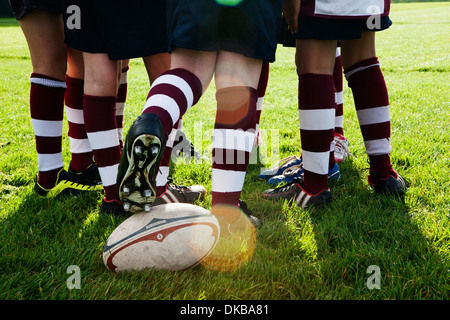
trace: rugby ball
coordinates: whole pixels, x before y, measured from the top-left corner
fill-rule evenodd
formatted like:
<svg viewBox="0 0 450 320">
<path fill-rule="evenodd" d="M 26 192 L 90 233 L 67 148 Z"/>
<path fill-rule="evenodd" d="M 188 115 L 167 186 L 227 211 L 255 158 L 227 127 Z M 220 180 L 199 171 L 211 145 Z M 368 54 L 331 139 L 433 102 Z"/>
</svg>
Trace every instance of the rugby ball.
<svg viewBox="0 0 450 320">
<path fill-rule="evenodd" d="M 103 260 L 106 267 L 113 272 L 140 270 L 153 268 L 158 269 L 165 269 L 174 271 L 185 270 L 199 264 L 214 248 L 219 238 L 220 231 L 219 224 L 215 216 L 209 211 L 201 207 L 192 204 L 178 203 L 153 206 L 151 211 L 137 213 L 126 219 L 111 233 L 104 246 L 103 253 Z"/>
</svg>

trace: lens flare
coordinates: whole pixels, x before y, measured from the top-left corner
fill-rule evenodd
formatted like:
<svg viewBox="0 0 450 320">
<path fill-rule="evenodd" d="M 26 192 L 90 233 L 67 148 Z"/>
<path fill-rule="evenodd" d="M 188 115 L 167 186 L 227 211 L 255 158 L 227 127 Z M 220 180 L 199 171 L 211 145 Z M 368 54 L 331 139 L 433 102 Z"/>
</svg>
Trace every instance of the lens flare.
<svg viewBox="0 0 450 320">
<path fill-rule="evenodd" d="M 252 260 L 256 245 L 256 231 L 254 226 L 245 214 L 237 207 L 221 205 L 217 205 L 210 210 L 218 220 L 220 228 L 220 236 L 218 242 L 212 251 L 201 263 L 205 268 L 218 271 L 226 271 L 230 272 L 238 270 Z"/>
</svg>

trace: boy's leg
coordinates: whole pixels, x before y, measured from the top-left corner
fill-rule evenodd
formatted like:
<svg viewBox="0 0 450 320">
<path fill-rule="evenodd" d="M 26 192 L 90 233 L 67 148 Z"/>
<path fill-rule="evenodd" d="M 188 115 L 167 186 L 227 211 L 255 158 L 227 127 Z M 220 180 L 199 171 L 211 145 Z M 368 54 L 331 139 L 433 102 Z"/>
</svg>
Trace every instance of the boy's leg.
<svg viewBox="0 0 450 320">
<path fill-rule="evenodd" d="M 247 58 L 239 54 L 221 51 L 218 56 L 215 75 L 217 108 L 213 137 L 212 200 L 212 212 L 219 221 L 221 236 L 217 245 L 208 257 L 204 260 L 203 265 L 209 268 L 228 270 L 236 267 L 247 260 L 252 256 L 256 241 L 255 228 L 262 223 L 250 214 L 245 202 L 239 200 L 243 186 L 251 151 L 254 143 L 256 122 L 257 87 L 261 71 L 261 61 Z"/>
<path fill-rule="evenodd" d="M 167 139 L 174 126 L 188 109 L 200 99 L 205 85 L 207 86 L 213 76 L 216 52 L 204 52 L 182 49 L 176 49 L 172 54 L 172 69 L 163 73 L 153 82 L 145 105 L 142 114 L 135 120 L 128 133 L 117 179 L 119 193 L 124 205 L 125 209 L 134 211 L 144 209 L 148 211 L 155 200 L 156 194 L 156 177 Z"/>
<path fill-rule="evenodd" d="M 34 73 L 42 74 L 60 81 L 64 81 L 67 65 L 67 52 L 64 43 L 64 27 L 61 15 L 37 10 L 33 10 L 25 15 L 19 22 L 25 36 L 29 48 L 32 65 Z"/>
<path fill-rule="evenodd" d="M 257 106 L 256 127 L 256 131 L 255 146 L 261 144 L 261 137 L 259 133 L 259 125 L 261 117 L 264 101 L 265 96 L 268 83 L 269 76 L 270 66 L 269 62 L 264 62 L 262 66 L 261 73 L 257 89 Z"/>
<path fill-rule="evenodd" d="M 116 120 L 120 146 L 123 148 L 123 135 L 124 113 L 126 103 L 128 88 L 128 80 L 129 60 L 124 60 L 126 61 L 122 61 L 121 67 L 120 80 L 117 96 L 116 107 Z"/>
<path fill-rule="evenodd" d="M 224 203 L 237 206 L 245 177 L 255 135 L 257 112 L 256 108 L 257 100 L 257 88 L 260 78 L 262 64 L 260 60 L 248 58 L 239 54 L 221 51 L 218 57 L 215 76 L 216 86 L 217 111 L 213 137 L 213 163 L 212 186 L 212 204 Z"/>
<path fill-rule="evenodd" d="M 333 73 L 333 78 L 334 84 L 336 91 L 336 109 L 335 128 L 335 132 L 344 135 L 343 124 L 343 111 L 344 113 L 343 106 L 343 73 L 340 49 L 336 47 L 336 55 L 334 68 Z"/>
<path fill-rule="evenodd" d="M 217 107 L 213 138 L 212 203 L 213 208 L 219 205 L 228 205 L 232 207 L 240 207 L 240 198 L 255 137 L 257 110 L 257 88 L 260 78 L 262 62 L 256 59 L 251 59 L 239 54 L 221 51 L 218 57 L 215 76 L 217 92 L 216 91 Z M 230 223 L 234 223 L 240 217 L 240 211 L 226 211 L 225 219 Z M 216 210 L 215 214 L 220 214 L 222 210 Z"/>
<path fill-rule="evenodd" d="M 36 149 L 38 156 L 38 172 L 37 186 L 49 190 L 55 186 L 58 173 L 64 166 L 62 156 L 62 131 L 64 100 L 64 95 L 66 87 L 64 76 L 66 69 L 66 53 L 63 42 L 64 38 L 62 21 L 60 15 L 35 10 L 25 15 L 19 22 L 26 38 L 30 53 L 33 69 L 30 79 L 31 84 L 30 91 L 30 112 L 35 135 Z"/>
<path fill-rule="evenodd" d="M 67 173 L 64 169 L 62 154 L 62 135 L 64 104 L 64 97 L 66 88 L 65 77 L 67 66 L 67 51 L 64 42 L 63 22 L 60 15 L 37 10 L 33 10 L 25 15 L 19 22 L 27 41 L 32 62 L 33 72 L 30 79 L 31 83 L 30 94 L 30 110 L 34 132 L 35 132 L 36 150 L 38 154 L 38 168 L 39 172 L 37 181 L 35 185 L 35 191 L 42 196 L 55 196 L 61 193 L 76 195 L 94 189 L 90 186 L 78 183 L 73 175 Z"/>
<path fill-rule="evenodd" d="M 65 109 L 68 122 L 68 135 L 70 142 L 71 160 L 69 168 L 72 172 L 82 172 L 93 164 L 93 153 L 87 135 L 84 122 L 83 109 L 84 79 L 84 63 L 81 51 L 68 48 L 68 70 L 66 76 L 67 89 L 65 95 Z"/>
<path fill-rule="evenodd" d="M 112 201 L 119 202 L 115 183 L 116 183 L 117 170 L 120 158 L 120 150 L 119 139 L 117 131 L 115 107 L 118 84 L 118 74 L 120 62 L 109 60 L 106 54 L 97 54 L 83 53 L 85 64 L 86 72 L 83 102 L 83 109 L 85 126 L 87 134 L 100 175 L 105 193 L 105 201 L 110 202 Z"/>
<path fill-rule="evenodd" d="M 154 81 L 158 77 L 164 72 L 170 69 L 170 64 L 171 58 L 169 53 L 159 53 L 161 54 L 150 55 L 152 56 L 143 57 L 144 64 L 149 78 L 150 86 Z"/>
<path fill-rule="evenodd" d="M 390 156 L 391 149 L 390 140 L 391 133 L 390 124 L 390 120 L 389 99 L 385 81 L 380 66 L 380 64 L 375 54 L 375 32 L 363 31 L 361 39 L 342 42 L 343 48 L 343 61 L 345 73 L 349 86 L 352 90 L 359 122 L 370 164 L 369 183 L 374 186 L 376 190 L 380 189 L 392 189 L 392 192 L 404 194 L 405 187 L 403 179 L 398 177 L 398 175 L 392 167 Z M 357 49 L 361 54 L 354 54 Z M 392 188 L 386 185 L 392 184 Z"/>
<path fill-rule="evenodd" d="M 333 77 L 336 41 L 306 40 L 296 40 L 296 63 L 299 80 L 298 91 L 300 130 L 303 166 L 303 179 L 295 179 L 291 182 L 278 188 L 266 190 L 263 195 L 267 199 L 277 200 L 281 199 L 294 200 L 300 207 L 307 207 L 311 205 L 323 205 L 331 201 L 331 194 L 328 188 L 328 178 L 329 170 L 335 165 L 333 153 L 331 152 L 335 123 L 335 90 Z"/>
<path fill-rule="evenodd" d="M 335 122 L 335 93 L 333 77 L 336 41 L 304 40 L 297 40 L 299 84 L 299 111 L 302 154 L 304 169 L 304 191 L 312 196 L 317 195 L 328 188 L 328 171 L 334 159 L 330 155 L 330 147 L 333 137 Z"/>
<path fill-rule="evenodd" d="M 348 143 L 348 139 L 344 135 L 343 121 L 344 119 L 343 96 L 343 72 L 342 61 L 341 57 L 340 48 L 336 48 L 336 56 L 334 69 L 333 76 L 334 84 L 336 92 L 336 112 L 333 144 L 334 148 L 334 158 L 336 162 L 341 162 L 349 156 Z"/>
<path fill-rule="evenodd" d="M 167 139 L 166 145 L 160 163 L 156 179 L 156 198 L 153 205 L 175 202 L 192 202 L 198 199 L 203 200 L 206 190 L 201 186 L 189 186 L 191 187 L 180 186 L 169 182 L 170 161 L 177 136 L 182 133 L 182 118 L 177 122 L 174 126 Z M 150 85 L 163 73 L 170 69 L 170 53 L 162 53 L 149 56 L 143 58 L 144 63 L 149 77 Z"/>
</svg>

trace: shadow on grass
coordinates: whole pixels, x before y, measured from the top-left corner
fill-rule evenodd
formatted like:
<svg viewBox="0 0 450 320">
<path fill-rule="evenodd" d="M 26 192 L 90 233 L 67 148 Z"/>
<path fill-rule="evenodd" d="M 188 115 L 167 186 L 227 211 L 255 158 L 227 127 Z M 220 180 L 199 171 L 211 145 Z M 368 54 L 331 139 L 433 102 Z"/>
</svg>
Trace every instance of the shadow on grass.
<svg viewBox="0 0 450 320">
<path fill-rule="evenodd" d="M 430 245 L 422 228 L 411 216 L 408 204 L 392 198 L 375 196 L 364 180 L 353 162 L 350 160 L 341 166 L 342 179 L 332 186 L 334 202 L 323 209 L 304 209 L 284 203 L 273 203 L 262 199 L 261 193 L 268 185 L 256 179 L 259 169 L 251 167 L 243 198 L 254 212 L 265 223 L 258 233 L 257 251 L 252 262 L 238 272 L 230 274 L 218 273 L 200 269 L 182 273 L 173 273 L 153 270 L 137 273 L 112 274 L 105 268 L 101 257 L 104 243 L 111 232 L 125 219 L 99 213 L 98 205 L 101 198 L 99 194 L 92 194 L 85 197 L 48 200 L 37 197 L 30 191 L 17 208 L 0 222 L 0 235 L 2 239 L 0 273 L 0 299 L 138 299 L 143 298 L 162 299 L 189 297 L 194 299 L 203 295 L 209 299 L 227 299 L 231 296 L 240 299 L 269 299 L 286 300 L 311 299 L 448 299 L 448 269 L 442 256 Z M 71 275 L 67 273 L 67 267 L 77 265 L 81 271 L 81 290 L 69 290 L 66 282 Z M 370 289 L 366 283 L 373 274 L 366 273 L 369 266 L 378 266 L 380 273 L 380 289 Z"/>
<path fill-rule="evenodd" d="M 279 294 L 280 299 L 448 299 L 449 284 L 447 258 L 443 256 L 431 246 L 422 226 L 411 216 L 406 195 L 406 202 L 398 197 L 376 195 L 367 183 L 365 174 L 361 172 L 351 158 L 340 165 L 341 179 L 330 185 L 333 196 L 333 202 L 324 208 L 302 209 L 291 203 L 271 203 L 252 193 L 254 201 L 249 203 L 250 207 L 263 209 L 260 212 L 266 223 L 259 238 L 261 245 L 267 249 L 272 250 L 275 260 L 267 264 L 266 269 L 284 270 L 288 273 L 283 280 L 283 285 L 289 294 Z M 268 183 L 260 182 L 261 187 L 256 187 L 259 193 L 268 188 Z M 257 174 L 257 169 L 253 167 L 249 174 L 254 178 Z M 370 270 L 371 266 L 377 266 L 377 274 Z M 262 253 L 266 261 L 270 260 L 266 253 Z M 284 263 L 290 264 L 290 268 L 280 265 Z M 255 186 L 257 182 L 252 182 L 251 187 Z"/>
<path fill-rule="evenodd" d="M 41 198 L 31 191 L 14 212 L 9 213 L 0 223 L 0 236 L 2 240 L 2 245 L 0 249 L 1 262 L 0 271 L 0 299 L 23 299 L 27 300 L 44 299 L 67 299 L 73 297 L 77 298 L 89 296 L 89 291 L 92 287 L 84 284 L 88 281 L 95 282 L 92 275 L 100 275 L 109 272 L 103 267 L 102 254 L 103 244 L 107 237 L 123 219 L 100 213 L 98 209 L 100 194 L 95 192 L 75 198 L 71 197 L 59 197 L 52 199 Z M 72 265 L 80 267 L 83 284 L 81 290 L 69 290 L 66 281 L 71 276 L 67 272 L 67 268 Z"/>
<path fill-rule="evenodd" d="M 408 203 L 398 197 L 375 194 L 350 159 L 341 165 L 342 178 L 332 190 L 334 198 L 333 204 L 323 211 L 314 209 L 309 212 L 318 245 L 318 258 L 321 262 L 320 274 L 331 290 L 335 291 L 333 297 L 338 299 L 347 292 L 351 292 L 354 299 L 448 299 L 448 267 L 443 264 L 444 258 L 430 245 L 422 227 L 410 214 Z M 377 267 L 380 273 L 374 274 L 369 267 Z"/>
</svg>

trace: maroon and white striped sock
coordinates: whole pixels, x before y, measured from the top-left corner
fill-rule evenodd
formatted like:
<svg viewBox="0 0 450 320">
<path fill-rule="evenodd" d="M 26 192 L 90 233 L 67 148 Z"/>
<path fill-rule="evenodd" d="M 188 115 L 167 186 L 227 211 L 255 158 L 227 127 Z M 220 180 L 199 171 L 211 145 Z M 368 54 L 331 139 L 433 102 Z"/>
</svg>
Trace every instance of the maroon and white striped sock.
<svg viewBox="0 0 450 320">
<path fill-rule="evenodd" d="M 343 70 L 340 52 L 339 47 L 336 50 L 336 56 L 334 70 L 333 74 L 334 86 L 336 91 L 335 93 L 336 105 L 335 128 L 335 132 L 344 135 L 343 124 L 343 116 L 344 112 L 343 107 Z"/>
<path fill-rule="evenodd" d="M 105 199 L 108 201 L 119 199 L 116 188 L 116 180 L 121 153 L 117 131 L 115 109 L 116 101 L 116 97 L 102 97 L 98 96 L 84 95 L 83 102 L 84 120 L 88 138 L 93 151 L 94 157 L 97 164 L 102 181 L 105 193 Z"/>
<path fill-rule="evenodd" d="M 370 180 L 375 181 L 389 177 L 390 175 L 397 176 L 391 165 L 390 158 L 391 147 L 390 144 L 390 134 L 391 136 L 390 123 L 389 98 L 384 78 L 377 57 L 374 57 L 369 59 L 359 62 L 345 70 L 345 75 L 349 86 L 352 90 L 357 114 L 366 150 L 369 157 L 370 167 Z"/>
<path fill-rule="evenodd" d="M 256 132 L 255 145 L 259 145 L 261 142 L 261 137 L 259 133 L 259 125 L 265 96 L 268 83 L 270 66 L 269 62 L 264 62 L 266 63 L 263 63 L 260 77 L 257 89 L 257 103 L 256 126 Z"/>
<path fill-rule="evenodd" d="M 164 72 L 153 82 L 148 95 L 146 103 L 143 109 L 142 113 L 154 113 L 159 117 L 163 125 L 167 140 L 164 153 L 160 163 L 159 170 L 156 179 L 157 195 L 164 193 L 166 187 L 169 170 L 170 159 L 178 127 L 181 123 L 182 116 L 189 108 L 197 103 L 202 94 L 202 86 L 200 80 L 192 73 L 184 69 L 179 68 Z"/>
<path fill-rule="evenodd" d="M 69 127 L 68 134 L 70 142 L 71 159 L 70 166 L 75 172 L 81 172 L 90 166 L 93 162 L 93 154 L 87 135 L 84 122 L 83 109 L 83 103 L 84 81 L 83 79 L 77 79 L 66 75 L 66 79 L 67 89 L 65 95 L 65 109 Z"/>
<path fill-rule="evenodd" d="M 304 74 L 299 77 L 299 111 L 301 142 L 304 171 L 304 190 L 312 195 L 319 193 L 323 190 L 328 188 L 328 173 L 330 161 L 330 148 L 333 138 L 335 122 L 335 97 L 334 84 L 332 75 L 310 74 Z"/>
<path fill-rule="evenodd" d="M 225 204 L 234 206 L 238 206 L 241 193 L 255 137 L 257 90 L 249 87 L 231 87 L 216 91 L 217 109 L 215 124 L 213 133 L 212 154 L 213 158 L 212 171 L 212 206 L 219 204 Z"/>
<path fill-rule="evenodd" d="M 62 155 L 62 136 L 64 105 L 64 96 L 66 88 L 65 82 L 48 76 L 36 73 L 32 73 L 30 79 L 31 84 L 30 93 L 30 113 L 35 136 L 36 148 L 38 156 L 38 182 L 41 187 L 45 189 L 50 189 L 54 187 L 57 179 L 57 174 L 64 166 Z"/>
<path fill-rule="evenodd" d="M 124 111 L 126 103 L 127 94 L 128 88 L 128 74 L 129 66 L 126 67 L 121 70 L 121 77 L 118 92 L 116 104 L 116 119 L 118 135 L 121 148 L 123 148 L 123 131 L 124 115 Z"/>
<path fill-rule="evenodd" d="M 164 193 L 166 189 L 167 183 L 167 179 L 169 175 L 170 169 L 170 162 L 172 154 L 173 147 L 176 139 L 178 130 L 180 130 L 182 119 L 180 119 L 175 125 L 168 137 L 162 158 L 159 166 L 159 170 L 156 179 L 156 196 L 158 197 Z"/>
<path fill-rule="evenodd" d="M 197 103 L 202 94 L 202 85 L 197 76 L 187 70 L 181 68 L 177 68 L 163 73 L 154 81 L 150 89 L 147 100 L 142 113 L 152 113 L 157 115 L 160 119 L 162 123 L 167 138 L 174 126 L 188 109 Z"/>
</svg>

